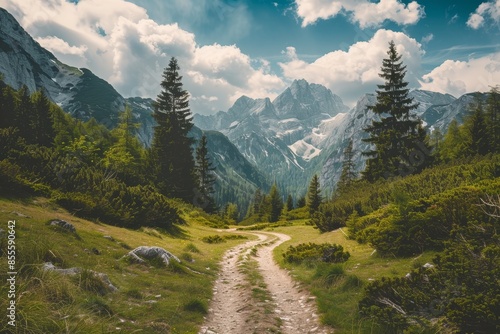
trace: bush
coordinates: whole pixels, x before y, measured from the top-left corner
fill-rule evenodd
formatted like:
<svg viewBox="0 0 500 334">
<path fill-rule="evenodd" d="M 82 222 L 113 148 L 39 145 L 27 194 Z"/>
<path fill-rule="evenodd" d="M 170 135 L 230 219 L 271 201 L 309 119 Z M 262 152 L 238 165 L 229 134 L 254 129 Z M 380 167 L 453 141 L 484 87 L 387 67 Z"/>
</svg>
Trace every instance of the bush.
<svg viewBox="0 0 500 334">
<path fill-rule="evenodd" d="M 206 243 L 213 244 L 222 243 L 226 241 L 225 239 L 218 235 L 211 235 L 209 236 L 203 237 L 201 240 Z"/>
<path fill-rule="evenodd" d="M 332 263 L 338 263 L 347 261 L 350 256 L 349 252 L 344 252 L 343 248 L 341 245 L 325 243 L 321 244 L 307 243 L 303 243 L 296 246 L 289 246 L 287 250 L 283 255 L 286 262 L 299 264 L 305 261 L 312 261 Z"/>
</svg>

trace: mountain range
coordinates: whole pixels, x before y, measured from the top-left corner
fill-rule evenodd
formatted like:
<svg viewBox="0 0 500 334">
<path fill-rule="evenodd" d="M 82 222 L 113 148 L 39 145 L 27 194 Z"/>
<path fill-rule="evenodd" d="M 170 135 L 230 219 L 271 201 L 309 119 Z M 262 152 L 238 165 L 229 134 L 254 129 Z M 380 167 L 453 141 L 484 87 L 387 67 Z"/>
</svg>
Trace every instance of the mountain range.
<svg viewBox="0 0 500 334">
<path fill-rule="evenodd" d="M 294 80 L 291 85 L 272 101 L 268 98 L 254 99 L 243 95 L 226 111 L 220 111 L 213 115 L 195 114 L 193 118 L 195 125 L 191 134 L 196 140 L 204 133 L 208 140 L 210 157 L 217 168 L 217 197 L 219 203 L 235 202 L 244 210 L 257 187 L 267 191 L 273 182 L 277 183 L 284 197 L 290 193 L 295 199 L 304 195 L 310 180 L 315 173 L 319 174 L 324 196 L 331 194 L 340 175 L 344 150 L 349 139 L 353 139 L 354 157 L 358 173 L 364 168 L 365 158 L 360 154 L 369 147 L 361 140 L 367 136 L 364 130 L 376 117 L 367 107 L 376 103 L 376 97 L 373 93 L 362 96 L 353 108 L 347 107 L 340 97 L 324 86 L 301 80 Z M 84 121 L 94 118 L 111 129 L 117 124 L 119 113 L 129 104 L 140 127 L 136 134 L 147 147 L 151 142 L 155 123 L 152 117 L 152 99 L 140 97 L 123 98 L 109 83 L 95 75 L 90 69 L 72 67 L 61 62 L 50 52 L 43 48 L 22 28 L 11 14 L 0 7 L 0 69 L 4 82 L 17 89 L 26 84 L 30 92 L 41 89 L 56 103 L 73 116 Z M 419 105 L 415 114 L 421 118 L 428 129 L 440 129 L 443 134 L 453 119 L 462 120 L 474 95 L 467 94 L 457 98 L 447 94 L 413 89 L 410 94 Z"/>
</svg>

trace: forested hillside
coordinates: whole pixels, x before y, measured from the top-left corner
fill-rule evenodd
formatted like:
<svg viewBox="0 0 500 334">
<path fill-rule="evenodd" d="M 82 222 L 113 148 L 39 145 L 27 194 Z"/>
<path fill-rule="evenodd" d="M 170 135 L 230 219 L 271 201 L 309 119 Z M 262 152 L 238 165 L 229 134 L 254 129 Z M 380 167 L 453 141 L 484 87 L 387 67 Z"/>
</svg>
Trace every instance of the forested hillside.
<svg viewBox="0 0 500 334">
<path fill-rule="evenodd" d="M 318 205 L 309 200 L 312 224 L 324 232 L 346 227 L 350 238 L 375 248 L 377 256 L 389 258 L 417 257 L 425 252 L 438 252 L 431 264 L 417 268 L 403 277 L 377 280 L 367 285 L 358 306 L 361 317 L 381 325 L 385 332 L 404 333 L 425 332 L 491 333 L 500 331 L 498 319 L 500 306 L 499 295 L 500 240 L 498 236 L 500 204 L 500 154 L 498 137 L 500 133 L 500 96 L 498 88 L 492 88 L 485 101 L 479 94 L 469 106 L 469 112 L 461 126 L 455 120 L 443 136 L 437 129 L 428 136 L 420 125 L 420 120 L 410 114 L 417 106 L 408 98 L 402 63 L 392 43 L 388 53 L 389 57 L 384 60 L 381 75 L 386 81 L 377 92 L 377 103 L 369 108 L 383 116 L 365 129 L 370 135 L 365 141 L 372 143 L 372 150 L 362 153 L 368 156 L 366 169 L 359 176 L 352 172 L 352 147 L 344 152 L 344 162 L 341 181 L 333 199 Z"/>
</svg>

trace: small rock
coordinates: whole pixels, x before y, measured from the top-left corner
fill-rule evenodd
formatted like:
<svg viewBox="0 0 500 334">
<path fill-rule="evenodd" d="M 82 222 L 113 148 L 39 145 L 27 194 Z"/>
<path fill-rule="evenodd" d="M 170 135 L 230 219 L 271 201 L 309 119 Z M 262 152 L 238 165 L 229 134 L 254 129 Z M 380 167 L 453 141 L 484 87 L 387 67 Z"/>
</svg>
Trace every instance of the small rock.
<svg viewBox="0 0 500 334">
<path fill-rule="evenodd" d="M 75 227 L 71 224 L 63 220 L 62 220 L 57 219 L 50 221 L 49 225 L 53 226 L 57 226 L 68 231 L 72 233 L 76 233 L 76 231 Z"/>
<path fill-rule="evenodd" d="M 110 240 L 111 241 L 115 241 L 115 240 L 112 236 L 106 235 L 102 236 L 106 239 Z"/>
<path fill-rule="evenodd" d="M 12 211 L 11 214 L 14 214 L 20 217 L 27 218 L 31 218 L 31 216 L 26 215 L 22 213 L 16 211 Z"/>
<path fill-rule="evenodd" d="M 430 263 L 425 263 L 423 266 L 423 268 L 429 269 L 434 267 L 434 265 Z"/>
<path fill-rule="evenodd" d="M 92 253 L 94 253 L 95 255 L 99 255 L 102 253 L 96 248 L 92 248 Z"/>
</svg>

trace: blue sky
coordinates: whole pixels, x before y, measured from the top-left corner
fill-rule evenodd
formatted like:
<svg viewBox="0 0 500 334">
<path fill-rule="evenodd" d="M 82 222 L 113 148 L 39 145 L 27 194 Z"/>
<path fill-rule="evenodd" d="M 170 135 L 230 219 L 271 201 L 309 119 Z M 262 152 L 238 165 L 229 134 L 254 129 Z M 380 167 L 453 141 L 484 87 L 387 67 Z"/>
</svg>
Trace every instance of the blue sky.
<svg viewBox="0 0 500 334">
<path fill-rule="evenodd" d="M 39 43 L 50 50 L 62 61 L 70 65 L 88 68 L 111 83 L 125 96 L 142 96 L 155 97 L 159 90 L 160 73 L 172 55 L 178 58 L 184 77 L 184 84 L 191 94 L 192 111 L 206 114 L 228 109 L 239 96 L 246 95 L 255 98 L 276 96 L 294 80 L 303 78 L 327 86 L 351 107 L 362 94 L 373 91 L 380 80 L 377 75 L 389 41 L 394 39 L 408 69 L 407 79 L 412 88 L 428 89 L 458 96 L 467 92 L 489 90 L 489 86 L 500 84 L 500 0 L 481 1 L 379 0 L 157 0 L 82 0 L 78 1 L 52 0 L 0 0 L 0 6 L 10 11 Z"/>
</svg>

